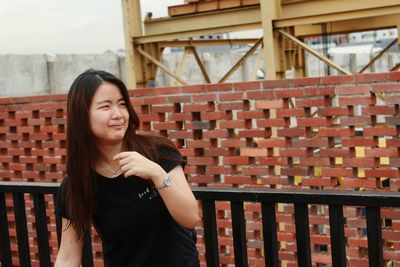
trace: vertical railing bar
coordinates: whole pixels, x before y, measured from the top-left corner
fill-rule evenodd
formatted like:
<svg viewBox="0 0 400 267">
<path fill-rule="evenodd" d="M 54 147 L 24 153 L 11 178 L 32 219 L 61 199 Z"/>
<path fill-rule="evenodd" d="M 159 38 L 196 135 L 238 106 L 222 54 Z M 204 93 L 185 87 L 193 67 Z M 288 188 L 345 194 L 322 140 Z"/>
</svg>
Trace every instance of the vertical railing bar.
<svg viewBox="0 0 400 267">
<path fill-rule="evenodd" d="M 91 230 L 90 232 L 85 234 L 84 239 L 83 249 L 82 262 L 82 267 L 92 267 L 94 266 L 93 257 L 92 245 L 92 241 Z"/>
<path fill-rule="evenodd" d="M 232 225 L 233 236 L 234 250 L 235 266 L 246 267 L 248 266 L 247 254 L 246 233 L 246 228 L 244 212 L 244 205 L 242 201 L 231 201 Z"/>
<path fill-rule="evenodd" d="M 344 227 L 343 206 L 341 205 L 329 205 L 329 213 L 330 231 L 331 247 L 332 267 L 346 267 L 346 256 Z"/>
<path fill-rule="evenodd" d="M 57 196 L 57 193 L 54 193 L 53 196 L 54 210 L 56 222 L 56 231 L 57 235 L 58 247 L 60 246 L 61 242 L 61 237 L 62 221 L 62 217 L 55 213 L 55 208 Z"/>
<path fill-rule="evenodd" d="M 380 211 L 380 207 L 370 207 L 366 207 L 367 230 L 368 244 L 369 266 L 372 267 L 383 267 L 383 262 L 382 239 L 382 231 Z"/>
<path fill-rule="evenodd" d="M 295 217 L 296 239 L 297 249 L 298 267 L 311 267 L 312 265 L 311 255 L 310 240 L 309 220 L 308 215 L 308 208 L 307 204 L 294 204 L 295 212 Z"/>
<path fill-rule="evenodd" d="M 278 251 L 279 251 L 277 235 L 276 214 L 275 203 L 262 203 L 262 213 L 263 235 L 264 244 L 265 258 L 265 266 L 272 267 L 279 267 L 279 258 Z"/>
<path fill-rule="evenodd" d="M 0 192 L 0 252 L 1 266 L 8 267 L 12 267 L 11 250 L 9 232 L 9 227 L 7 215 L 7 210 L 5 198 L 5 194 L 2 192 Z"/>
<path fill-rule="evenodd" d="M 36 227 L 37 238 L 38 242 L 39 258 L 41 267 L 50 267 L 51 265 L 50 253 L 49 244 L 49 239 L 47 223 L 46 214 L 46 210 L 44 196 L 43 194 L 33 194 L 34 202 L 34 207 Z"/>
<path fill-rule="evenodd" d="M 212 200 L 203 200 L 202 203 L 203 218 L 204 234 L 204 238 L 206 253 L 206 261 L 208 267 L 220 267 L 219 257 L 218 240 L 217 232 L 216 213 L 215 202 Z"/>
<path fill-rule="evenodd" d="M 18 248 L 19 262 L 20 266 L 31 266 L 30 257 L 29 244 L 27 228 L 27 222 L 25 206 L 24 195 L 23 193 L 13 193 L 13 199 L 15 219 L 17 235 Z"/>
</svg>

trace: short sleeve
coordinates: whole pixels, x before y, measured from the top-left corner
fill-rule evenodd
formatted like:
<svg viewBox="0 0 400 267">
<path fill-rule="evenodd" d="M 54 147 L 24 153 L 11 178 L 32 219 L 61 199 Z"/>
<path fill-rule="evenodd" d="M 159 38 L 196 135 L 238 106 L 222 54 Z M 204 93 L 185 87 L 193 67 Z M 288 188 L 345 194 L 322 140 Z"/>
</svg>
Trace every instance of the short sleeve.
<svg viewBox="0 0 400 267">
<path fill-rule="evenodd" d="M 67 216 L 66 208 L 65 203 L 65 185 L 67 177 L 65 177 L 58 190 L 55 203 L 55 209 L 56 215 L 69 219 L 69 216 Z"/>
<path fill-rule="evenodd" d="M 167 173 L 169 172 L 177 166 L 181 165 L 183 169 L 185 165 L 185 161 L 179 151 L 175 149 L 168 147 L 160 147 L 159 149 L 160 157 L 159 164 Z"/>
</svg>

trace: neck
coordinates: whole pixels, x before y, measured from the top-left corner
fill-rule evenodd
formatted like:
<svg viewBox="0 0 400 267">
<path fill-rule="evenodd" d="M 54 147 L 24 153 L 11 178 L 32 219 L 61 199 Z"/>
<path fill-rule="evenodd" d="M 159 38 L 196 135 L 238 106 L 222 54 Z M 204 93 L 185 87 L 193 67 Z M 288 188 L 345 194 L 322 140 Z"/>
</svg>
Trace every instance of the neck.
<svg viewBox="0 0 400 267">
<path fill-rule="evenodd" d="M 117 154 L 123 151 L 123 146 L 121 142 L 120 144 L 114 145 L 102 145 L 98 147 L 100 154 L 100 156 L 97 162 L 99 163 L 97 164 L 108 166 L 113 166 L 118 165 L 114 160 L 113 162 L 113 157 Z"/>
</svg>

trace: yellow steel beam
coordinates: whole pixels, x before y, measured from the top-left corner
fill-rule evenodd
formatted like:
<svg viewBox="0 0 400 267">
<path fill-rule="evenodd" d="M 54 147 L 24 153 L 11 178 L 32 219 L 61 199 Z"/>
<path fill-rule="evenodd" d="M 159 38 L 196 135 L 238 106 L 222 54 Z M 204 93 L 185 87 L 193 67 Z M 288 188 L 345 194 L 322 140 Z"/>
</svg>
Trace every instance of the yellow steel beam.
<svg viewBox="0 0 400 267">
<path fill-rule="evenodd" d="M 306 50 L 310 53 L 318 58 L 331 66 L 336 69 L 345 74 L 349 75 L 353 74 L 352 73 L 344 69 L 333 62 L 329 59 L 325 57 L 313 49 L 306 45 L 302 42 L 293 36 L 282 30 L 278 30 L 279 34 L 280 33 L 287 38 L 291 40 Z"/>
<path fill-rule="evenodd" d="M 136 88 L 137 85 L 144 85 L 145 83 L 144 75 L 142 71 L 144 67 L 143 63 L 140 56 L 136 55 L 134 48 L 133 37 L 142 35 L 142 22 L 140 10 L 140 1 L 125 0 L 121 0 L 122 8 L 123 12 L 124 30 L 125 39 L 126 61 L 127 68 L 128 78 L 127 84 L 128 88 Z"/>
<path fill-rule="evenodd" d="M 362 73 L 368 68 L 378 59 L 388 50 L 395 44 L 396 44 L 398 39 L 396 38 L 390 43 L 381 51 L 372 59 L 371 59 L 369 63 L 364 66 L 358 73 Z"/>
<path fill-rule="evenodd" d="M 192 46 L 196 47 L 203 46 L 208 46 L 227 45 L 231 45 L 229 46 L 235 45 L 248 44 L 252 44 L 256 43 L 258 39 L 250 38 L 244 39 L 246 38 L 243 38 L 239 39 L 222 39 L 200 40 L 183 40 L 165 41 L 159 42 L 159 46 L 162 47 L 185 47 Z"/>
<path fill-rule="evenodd" d="M 165 72 L 183 85 L 188 85 L 188 83 L 182 79 L 177 75 L 173 72 L 171 71 L 160 62 L 150 55 L 138 47 L 136 47 L 136 51 L 156 65 Z"/>
<path fill-rule="evenodd" d="M 191 15 L 175 17 L 170 17 L 146 20 L 144 23 L 145 35 L 134 40 L 138 43 L 153 42 L 215 33 L 257 29 L 261 28 L 261 10 L 260 6 L 252 6 L 254 7 L 236 8 L 220 11 L 200 13 Z M 399 0 L 363 0 L 362 6 L 359 1 L 337 0 L 321 0 L 317 1 L 307 1 L 288 3 L 281 5 L 281 14 L 277 17 L 273 18 L 275 27 L 279 28 L 291 26 L 330 22 L 335 21 L 355 19 L 388 15 L 398 15 L 400 12 L 400 4 Z M 393 26 L 393 23 L 387 22 L 391 25 L 383 26 L 387 28 Z"/>
<path fill-rule="evenodd" d="M 206 83 L 211 83 L 211 81 L 204 65 L 200 58 L 200 57 L 197 52 L 196 48 L 194 46 L 190 46 L 192 47 L 189 47 L 192 53 L 193 54 L 196 61 L 199 66 L 203 76 Z"/>
<path fill-rule="evenodd" d="M 231 69 L 218 81 L 218 83 L 222 83 L 226 81 L 237 69 L 242 64 L 246 61 L 249 56 L 253 54 L 256 49 L 260 46 L 263 40 L 263 38 L 261 38 L 245 53 Z"/>
<path fill-rule="evenodd" d="M 194 33 L 195 35 L 189 35 L 191 36 L 195 36 L 199 33 L 208 32 L 212 29 L 222 32 L 226 32 L 230 29 L 234 30 L 236 26 L 241 27 L 249 24 L 251 28 L 256 29 L 257 25 L 254 24 L 260 22 L 260 10 L 257 6 L 255 7 L 237 8 L 221 11 L 202 13 L 185 16 L 160 18 L 158 19 L 144 20 L 144 30 L 145 36 L 165 36 L 169 36 L 170 34 L 179 33 L 183 34 L 188 33 Z M 144 42 L 139 37 L 138 42 Z"/>
<path fill-rule="evenodd" d="M 336 34 L 352 32 L 365 31 L 382 29 L 395 28 L 396 24 L 400 24 L 400 18 L 399 13 L 395 15 L 387 15 L 381 16 L 367 17 L 342 21 L 332 21 L 327 23 L 328 34 Z M 320 24 L 314 24 L 312 25 L 299 25 L 295 26 L 295 35 L 299 37 L 314 36 L 323 34 Z"/>
</svg>

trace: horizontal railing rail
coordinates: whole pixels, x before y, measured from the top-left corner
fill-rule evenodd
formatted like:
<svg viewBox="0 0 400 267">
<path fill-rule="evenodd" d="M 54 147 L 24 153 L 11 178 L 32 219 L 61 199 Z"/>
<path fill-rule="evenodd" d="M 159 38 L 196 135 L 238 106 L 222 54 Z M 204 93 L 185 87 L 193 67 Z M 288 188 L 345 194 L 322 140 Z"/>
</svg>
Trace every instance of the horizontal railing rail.
<svg viewBox="0 0 400 267">
<path fill-rule="evenodd" d="M 192 189 L 197 199 L 202 202 L 203 215 L 204 237 L 207 267 L 220 266 L 220 260 L 218 251 L 218 236 L 216 212 L 216 201 L 229 201 L 231 205 L 232 228 L 235 266 L 248 266 L 247 253 L 245 212 L 244 207 L 245 202 L 261 203 L 262 224 L 265 256 L 265 265 L 269 267 L 275 267 L 279 266 L 276 212 L 276 204 L 281 203 L 294 204 L 294 212 L 297 248 L 297 259 L 299 267 L 312 267 L 311 255 L 308 205 L 321 204 L 329 206 L 329 219 L 331 243 L 332 267 L 346 267 L 346 241 L 344 231 L 345 219 L 343 213 L 343 206 L 361 206 L 366 208 L 366 215 L 369 265 L 375 267 L 383 267 L 383 257 L 380 207 L 400 207 L 400 194 L 393 192 L 330 191 L 314 190 L 287 190 L 265 189 L 231 188 L 213 188 L 197 187 Z M 35 222 L 40 266 L 51 266 L 48 229 L 46 217 L 46 210 L 45 195 L 52 195 L 54 201 L 59 187 L 57 183 L 0 182 L 0 254 L 1 266 L 12 266 L 10 238 L 6 201 L 6 194 L 11 194 L 12 198 L 18 247 L 18 255 L 21 266 L 31 266 L 29 244 L 29 237 L 24 194 L 29 194 L 33 196 Z M 90 235 L 85 238 L 83 266 L 93 266 L 92 249 Z M 61 219 L 54 212 L 59 245 L 61 229 Z"/>
</svg>

